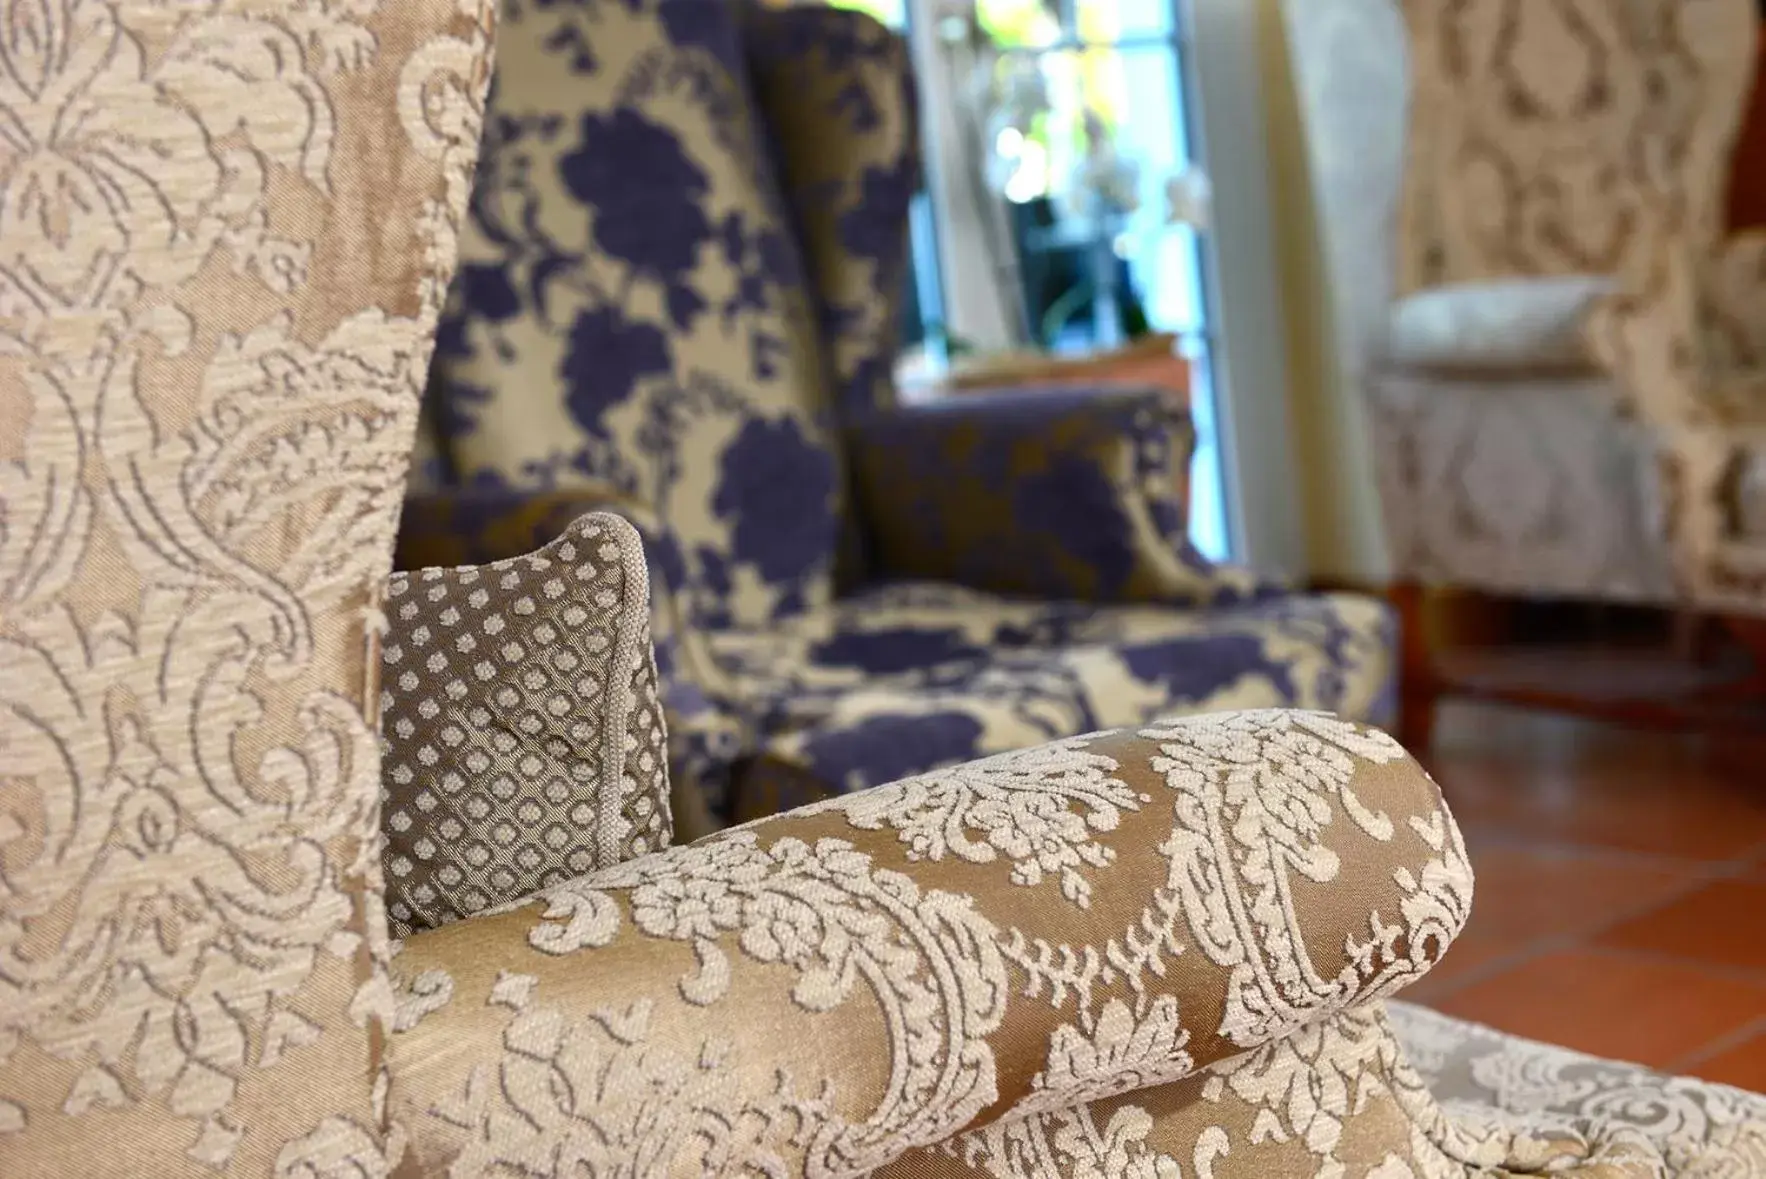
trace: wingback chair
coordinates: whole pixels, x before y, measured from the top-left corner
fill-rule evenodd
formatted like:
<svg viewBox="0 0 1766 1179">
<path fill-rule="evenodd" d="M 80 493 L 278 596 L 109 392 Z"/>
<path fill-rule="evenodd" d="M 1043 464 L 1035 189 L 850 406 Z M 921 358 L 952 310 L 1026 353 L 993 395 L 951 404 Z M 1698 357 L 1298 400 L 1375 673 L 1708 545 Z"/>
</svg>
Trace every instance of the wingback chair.
<svg viewBox="0 0 1766 1179">
<path fill-rule="evenodd" d="M 658 641 L 683 824 L 746 818 L 950 763 L 1177 710 L 1292 704 L 1375 718 L 1389 707 L 1393 632 L 1383 605 L 1361 597 L 1284 594 L 1239 570 L 1211 565 L 1190 545 L 1178 490 L 1194 437 L 1186 415 L 1155 391 L 1003 391 L 928 407 L 895 407 L 891 379 L 918 140 L 906 45 L 867 15 L 825 8 L 773 10 L 700 0 L 655 6 L 511 5 L 505 16 L 484 152 L 430 393 L 438 476 L 406 505 L 401 565 L 493 560 L 536 548 L 587 508 L 613 506 L 644 530 L 656 575 Z"/>
<path fill-rule="evenodd" d="M 1414 602 L 1420 586 L 1468 589 L 1503 595 L 1728 609 L 1735 601 L 1698 589 L 1674 539 L 1686 497 L 1662 481 L 1668 438 L 1658 379 L 1612 353 L 1648 349 L 1618 344 L 1602 324 L 1621 311 L 1634 322 L 1640 273 L 1667 250 L 1716 259 L 1728 161 L 1754 60 L 1756 17 L 1748 0 L 1576 0 L 1536 4 L 1499 0 L 1331 0 L 1286 5 L 1345 381 L 1366 392 L 1388 545 L 1401 598 Z M 1760 516 L 1721 496 L 1747 484 L 1705 476 L 1700 493 L 1713 514 Z M 1430 685 L 1406 683 L 1407 733 L 1426 741 Z M 1746 285 L 1744 252 L 1731 251 L 1710 282 Z M 1732 319 L 1758 325 L 1763 307 L 1735 305 Z M 1675 317 L 1664 310 L 1650 330 L 1666 329 Z"/>
<path fill-rule="evenodd" d="M 1438 960 L 1466 919 L 1472 883 L 1458 831 L 1425 773 L 1380 732 L 1318 713 L 1247 712 L 1146 724 L 974 762 L 667 850 L 671 828 L 643 541 L 619 516 L 581 518 L 544 550 L 487 566 L 388 573 L 404 475 L 479 136 L 493 9 L 449 0 L 295 7 L 119 0 L 14 11 L 0 81 L 9 154 L 0 167 L 0 1132 L 0 1175 L 48 1177 L 715 1176 L 1231 1176 L 1748 1175 L 1766 1165 L 1766 1098 L 1552 1050 L 1382 1000 Z M 429 842 L 451 857 L 419 882 L 401 860 Z M 527 892 L 537 856 L 557 870 L 537 898 Z"/>
</svg>

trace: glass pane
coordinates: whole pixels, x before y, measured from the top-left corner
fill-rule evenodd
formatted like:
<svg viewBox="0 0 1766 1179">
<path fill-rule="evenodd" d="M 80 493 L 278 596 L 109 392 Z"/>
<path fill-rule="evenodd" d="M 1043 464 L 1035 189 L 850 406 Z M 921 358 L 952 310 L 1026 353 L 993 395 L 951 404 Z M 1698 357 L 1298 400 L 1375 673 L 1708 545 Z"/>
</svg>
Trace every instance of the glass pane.
<svg viewBox="0 0 1766 1179">
<path fill-rule="evenodd" d="M 1214 411 L 1216 390 L 1210 357 L 1206 347 L 1194 350 L 1191 359 L 1191 413 L 1197 436 L 1197 446 L 1191 468 L 1190 491 L 1190 534 L 1192 541 L 1203 555 L 1215 561 L 1229 561 L 1232 556 L 1231 537 L 1224 494 L 1225 484 L 1219 437 Z"/>
<path fill-rule="evenodd" d="M 1058 8 L 1052 2 L 1046 3 L 1042 0 L 976 0 L 975 13 L 982 30 L 999 46 L 1007 48 L 1042 47 L 1052 45 L 1062 40 L 1063 34 Z"/>
<path fill-rule="evenodd" d="M 993 140 L 993 168 L 1012 210 L 1029 321 L 1038 344 L 1062 352 L 1114 347 L 1145 330 L 1198 331 L 1203 325 L 1202 287 L 1194 231 L 1171 223 L 1167 186 L 1188 164 L 1175 51 L 1167 45 L 1135 49 L 1091 48 L 1009 56 L 1000 63 L 997 92 L 1021 86 L 1023 70 L 1033 70 L 1040 84 L 1041 106 L 998 127 Z"/>
<path fill-rule="evenodd" d="M 1135 41 L 1171 37 L 1176 31 L 1176 0 L 1076 0 L 1077 35 L 1087 43 L 1111 43 L 1119 41 Z"/>
<path fill-rule="evenodd" d="M 889 28 L 899 30 L 905 28 L 907 17 L 906 0 L 829 0 L 830 6 L 864 12 L 872 16 Z"/>
</svg>

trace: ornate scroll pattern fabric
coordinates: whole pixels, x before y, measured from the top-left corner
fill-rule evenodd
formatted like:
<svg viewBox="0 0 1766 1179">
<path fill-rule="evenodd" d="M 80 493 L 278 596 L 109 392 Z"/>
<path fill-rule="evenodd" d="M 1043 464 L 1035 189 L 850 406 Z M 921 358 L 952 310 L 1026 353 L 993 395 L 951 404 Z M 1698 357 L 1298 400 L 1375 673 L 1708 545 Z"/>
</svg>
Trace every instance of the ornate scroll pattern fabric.
<svg viewBox="0 0 1766 1179">
<path fill-rule="evenodd" d="M 1615 375 L 1625 408 L 1647 429 L 1663 498 L 1661 525 L 1681 595 L 1709 610 L 1766 611 L 1766 544 L 1743 527 L 1748 513 L 1742 500 L 1751 468 L 1766 454 L 1766 346 L 1759 327 L 1766 301 L 1766 239 L 1752 234 L 1724 243 L 1714 255 L 1692 249 L 1682 228 L 1688 215 L 1683 205 L 1670 206 L 1658 231 L 1640 237 L 1622 272 L 1620 293 L 1597 308 L 1586 328 L 1591 349 Z"/>
<path fill-rule="evenodd" d="M 1381 508 L 1392 561 L 1405 576 L 1427 584 L 1456 586 L 1504 594 L 1548 594 L 1609 601 L 1667 604 L 1675 599 L 1675 582 L 1668 551 L 1658 533 L 1663 503 L 1655 469 L 1654 438 L 1642 423 L 1623 414 L 1621 392 L 1601 375 L 1512 377 L 1492 382 L 1464 376 L 1386 372 L 1374 382 L 1370 419 Z"/>
<path fill-rule="evenodd" d="M 1590 1172 L 1626 1179 L 1653 1179 L 1657 1176 L 1736 1176 L 1766 1174 L 1766 1096 L 1689 1078 L 1667 1077 L 1637 1065 L 1600 1059 L 1457 1020 L 1408 1004 L 1390 1003 L 1390 1022 L 1409 1065 L 1461 1133 L 1484 1144 L 1477 1154 L 1463 1154 L 1466 1160 L 1523 1171 L 1577 1174 L 1579 1162 Z M 1592 1165 L 1604 1151 L 1613 1161 L 1611 1171 L 1601 1172 Z"/>
<path fill-rule="evenodd" d="M 880 1179 L 1171 1179 L 1236 1175 L 1328 1175 L 1368 1179 L 1456 1179 L 1547 1174 L 1603 1179 L 1752 1175 L 1766 1168 L 1766 1098 L 1702 1082 L 1662 1077 L 1637 1068 L 1530 1043 L 1393 1001 L 1330 1014 L 1288 1036 L 1177 1082 L 1017 1120 L 1002 1121 L 907 1155 L 874 1173 Z M 1119 1059 L 1139 1046 L 1120 1018 L 1113 1040 Z"/>
<path fill-rule="evenodd" d="M 825 401 L 821 358 L 801 263 L 775 187 L 770 153 L 752 114 L 736 13 L 724 0 L 643 0 L 632 4 L 510 3 L 499 35 L 498 72 L 458 279 L 441 332 L 432 401 L 447 455 L 460 481 L 529 489 L 587 487 L 629 498 L 657 520 L 660 575 L 683 586 L 693 628 L 767 624 L 829 600 L 838 531 L 839 475 L 831 438 L 818 417 Z"/>
<path fill-rule="evenodd" d="M 1381 997 L 1427 970 L 1464 922 L 1472 883 L 1457 831 L 1427 776 L 1385 735 L 1319 713 L 1250 712 L 1210 716 L 1076 738 L 898 782 L 626 864 L 550 890 L 537 904 L 420 934 L 403 945 L 398 1031 L 390 1043 L 392 1111 L 411 1141 L 405 1173 L 569 1175 L 635 1159 L 637 1173 L 858 1175 L 969 1127 L 1056 1110 L 1184 1077 Z"/>
<path fill-rule="evenodd" d="M 1722 183 L 1751 64 L 1756 16 L 1747 0 L 1474 0 L 1400 0 L 1409 31 L 1413 84 L 1400 237 L 1399 294 L 1451 282 L 1557 274 L 1613 274 L 1619 270 L 1637 234 L 1648 230 L 1663 194 L 1676 194 L 1690 204 L 1689 241 L 1710 243 L 1721 225 Z"/>
<path fill-rule="evenodd" d="M 378 752 L 372 724 L 377 669 L 367 631 L 387 572 L 407 456 L 479 135 L 492 11 L 482 0 L 306 4 L 58 0 L 7 8 L 0 31 L 0 675 L 0 1171 L 9 1175 L 113 1173 L 122 1149 L 134 1174 L 368 1175 L 384 1168 L 373 1082 L 387 994 L 377 841 Z"/>
<path fill-rule="evenodd" d="M 534 554 L 482 566 L 394 573 L 387 590 L 388 632 L 382 645 L 383 821 L 388 914 L 395 937 L 531 895 L 541 887 L 666 847 L 671 837 L 666 745 L 649 630 L 650 594 L 641 538 L 627 521 L 611 513 L 591 513 L 574 522 L 561 537 Z"/>
</svg>

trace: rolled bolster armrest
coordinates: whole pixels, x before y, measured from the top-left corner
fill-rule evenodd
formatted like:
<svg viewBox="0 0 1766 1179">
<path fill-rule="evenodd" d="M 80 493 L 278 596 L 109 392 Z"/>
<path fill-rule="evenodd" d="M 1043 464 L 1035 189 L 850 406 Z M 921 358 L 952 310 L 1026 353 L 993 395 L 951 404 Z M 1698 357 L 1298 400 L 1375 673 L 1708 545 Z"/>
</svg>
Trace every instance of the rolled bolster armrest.
<svg viewBox="0 0 1766 1179">
<path fill-rule="evenodd" d="M 1323 714 L 1269 711 L 1209 715 L 1080 737 L 938 771 L 731 830 L 559 886 L 524 906 L 413 936 L 396 959 L 399 1008 L 388 1050 L 390 1115 L 408 1144 L 401 1174 L 606 1173 L 618 1159 L 645 1175 L 748 1174 L 857 1175 L 968 1128 L 1183 1078 L 1329 1014 L 1372 1002 L 1422 975 L 1442 954 L 1468 915 L 1472 880 L 1458 831 L 1431 779 L 1386 735 Z"/>
</svg>

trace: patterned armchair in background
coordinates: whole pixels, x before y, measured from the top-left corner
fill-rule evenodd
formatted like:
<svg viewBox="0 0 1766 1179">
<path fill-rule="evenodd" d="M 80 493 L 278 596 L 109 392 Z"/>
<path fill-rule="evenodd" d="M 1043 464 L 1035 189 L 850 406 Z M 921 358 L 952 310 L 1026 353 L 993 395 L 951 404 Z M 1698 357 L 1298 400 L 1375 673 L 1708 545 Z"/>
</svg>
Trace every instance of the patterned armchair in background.
<svg viewBox="0 0 1766 1179">
<path fill-rule="evenodd" d="M 405 507 L 401 565 L 493 560 L 537 547 L 588 507 L 612 507 L 639 525 L 649 547 L 680 824 L 689 831 L 979 756 L 1170 712 L 1294 704 L 1377 718 L 1390 696 L 1392 631 L 1383 605 L 1362 598 L 1286 595 L 1239 570 L 1212 566 L 1190 546 L 1178 486 L 1194 440 L 1187 416 L 1152 390 L 1003 392 L 922 408 L 895 406 L 891 382 L 909 205 L 919 177 L 912 79 L 904 43 L 865 15 L 816 7 L 769 11 L 710 0 L 647 0 L 633 5 L 510 5 L 505 15 L 482 162 L 428 402 L 433 461 Z"/>
<path fill-rule="evenodd" d="M 1433 782 L 1383 733 L 1318 713 L 1260 711 L 1168 721 L 1007 754 L 670 849 L 647 628 L 649 578 L 632 531 L 602 517 L 545 552 L 500 566 L 387 579 L 404 477 L 479 140 L 496 10 L 481 0 L 365 0 L 333 5 L 70 1 L 8 8 L 0 86 L 9 154 L 0 175 L 0 1086 L 0 1176 L 51 1179 L 545 1179 L 773 1176 L 1041 1179 L 1301 1175 L 1428 1179 L 1539 1172 L 1603 1179 L 1759 1174 L 1766 1161 L 1766 1099 L 1558 1051 L 1384 1001 L 1437 962 L 1466 920 L 1473 885 L 1462 839 Z M 449 846 L 420 886 L 400 862 L 433 834 Z M 471 901 L 434 929 L 399 898 Z M 421 834 L 405 819 L 441 794 L 461 805 Z M 541 847 L 562 871 L 533 895 Z"/>
<path fill-rule="evenodd" d="M 1663 361 L 1677 321 L 1698 318 L 1689 301 L 1642 294 L 1662 286 L 1667 258 L 1686 259 L 1731 293 L 1729 331 L 1699 331 L 1736 363 L 1766 328 L 1758 295 L 1758 248 L 1719 249 L 1727 167 L 1755 57 L 1757 18 L 1748 0 L 1568 0 L 1539 4 L 1502 0 L 1297 0 L 1286 7 L 1342 352 L 1350 381 L 1368 390 L 1379 486 L 1395 576 L 1405 592 L 1429 585 L 1529 597 L 1668 604 L 1725 608 L 1734 601 L 1703 592 L 1662 525 L 1685 511 L 1684 496 L 1659 478 L 1673 411 L 1653 409 L 1674 396 L 1647 356 Z M 1714 475 L 1699 484 L 1711 517 L 1761 519 L 1766 483 L 1728 479 L 1722 491 L 1749 490 L 1760 502 L 1717 505 Z M 1405 688 L 1411 740 L 1425 740 L 1431 704 Z"/>
</svg>

